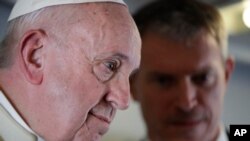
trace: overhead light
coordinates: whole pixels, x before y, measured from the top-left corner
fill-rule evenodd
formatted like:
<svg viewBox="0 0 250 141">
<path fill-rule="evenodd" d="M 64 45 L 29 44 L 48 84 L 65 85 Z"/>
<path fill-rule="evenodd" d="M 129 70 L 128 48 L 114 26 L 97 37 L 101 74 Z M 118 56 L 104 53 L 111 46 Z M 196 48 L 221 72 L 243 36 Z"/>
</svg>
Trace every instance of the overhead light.
<svg viewBox="0 0 250 141">
<path fill-rule="evenodd" d="M 243 21 L 245 25 L 249 28 L 250 28 L 250 8 L 245 8 L 243 12 Z"/>
<path fill-rule="evenodd" d="M 244 3 L 244 10 L 242 16 L 244 24 L 249 28 L 250 28 L 250 1 L 248 0 L 246 0 Z"/>
</svg>

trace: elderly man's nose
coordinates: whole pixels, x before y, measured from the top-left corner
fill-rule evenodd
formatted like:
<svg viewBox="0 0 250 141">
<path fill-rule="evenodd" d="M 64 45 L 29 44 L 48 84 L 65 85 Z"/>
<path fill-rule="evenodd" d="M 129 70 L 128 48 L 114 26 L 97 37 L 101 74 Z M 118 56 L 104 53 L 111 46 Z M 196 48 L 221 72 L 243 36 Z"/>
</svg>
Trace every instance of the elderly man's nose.
<svg viewBox="0 0 250 141">
<path fill-rule="evenodd" d="M 128 80 L 124 80 L 114 81 L 111 85 L 110 90 L 106 97 L 106 100 L 112 104 L 112 106 L 118 109 L 123 110 L 127 109 L 129 107 L 130 99 L 130 91 L 129 80 L 127 79 Z"/>
</svg>

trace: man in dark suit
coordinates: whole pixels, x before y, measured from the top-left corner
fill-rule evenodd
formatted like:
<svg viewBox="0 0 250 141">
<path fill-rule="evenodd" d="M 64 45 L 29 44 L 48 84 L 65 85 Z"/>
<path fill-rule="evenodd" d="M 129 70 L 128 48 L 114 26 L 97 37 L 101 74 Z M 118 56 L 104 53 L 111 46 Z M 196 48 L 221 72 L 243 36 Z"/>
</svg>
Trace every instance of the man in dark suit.
<svg viewBox="0 0 250 141">
<path fill-rule="evenodd" d="M 142 55 L 140 68 L 131 79 L 133 96 L 140 104 L 143 115 L 147 128 L 147 140 L 154 141 L 227 141 L 228 139 L 222 123 L 220 120 L 224 97 L 229 79 L 234 67 L 234 62 L 231 56 L 228 55 L 227 48 L 227 35 L 224 28 L 222 19 L 217 9 L 210 5 L 193 0 L 165 0 L 152 3 L 138 11 L 134 17 L 142 38 Z"/>
</svg>

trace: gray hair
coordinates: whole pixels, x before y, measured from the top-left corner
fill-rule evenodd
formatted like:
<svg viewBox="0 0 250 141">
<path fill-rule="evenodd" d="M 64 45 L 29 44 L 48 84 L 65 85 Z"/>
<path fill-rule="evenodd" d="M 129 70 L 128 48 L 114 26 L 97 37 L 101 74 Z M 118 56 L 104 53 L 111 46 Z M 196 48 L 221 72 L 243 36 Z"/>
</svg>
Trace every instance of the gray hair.
<svg viewBox="0 0 250 141">
<path fill-rule="evenodd" d="M 8 24 L 5 36 L 3 40 L 1 41 L 0 46 L 0 69 L 3 68 L 5 68 L 12 65 L 14 54 L 13 56 L 13 51 L 18 43 L 18 41 L 27 28 L 36 23 L 37 20 L 38 22 L 39 17 L 44 10 L 42 9 L 25 15 L 12 20 L 8 22 Z"/>
</svg>

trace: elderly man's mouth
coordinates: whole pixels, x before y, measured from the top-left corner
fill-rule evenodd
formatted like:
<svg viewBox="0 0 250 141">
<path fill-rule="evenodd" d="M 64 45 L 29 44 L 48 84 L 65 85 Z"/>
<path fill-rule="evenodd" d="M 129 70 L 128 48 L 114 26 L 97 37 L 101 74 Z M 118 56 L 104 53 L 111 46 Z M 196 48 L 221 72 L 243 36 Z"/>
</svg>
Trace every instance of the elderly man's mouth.
<svg viewBox="0 0 250 141">
<path fill-rule="evenodd" d="M 110 124 L 112 120 L 109 118 L 105 116 L 96 114 L 97 113 L 90 113 L 90 114 L 98 119 L 107 123 L 108 124 Z"/>
</svg>

